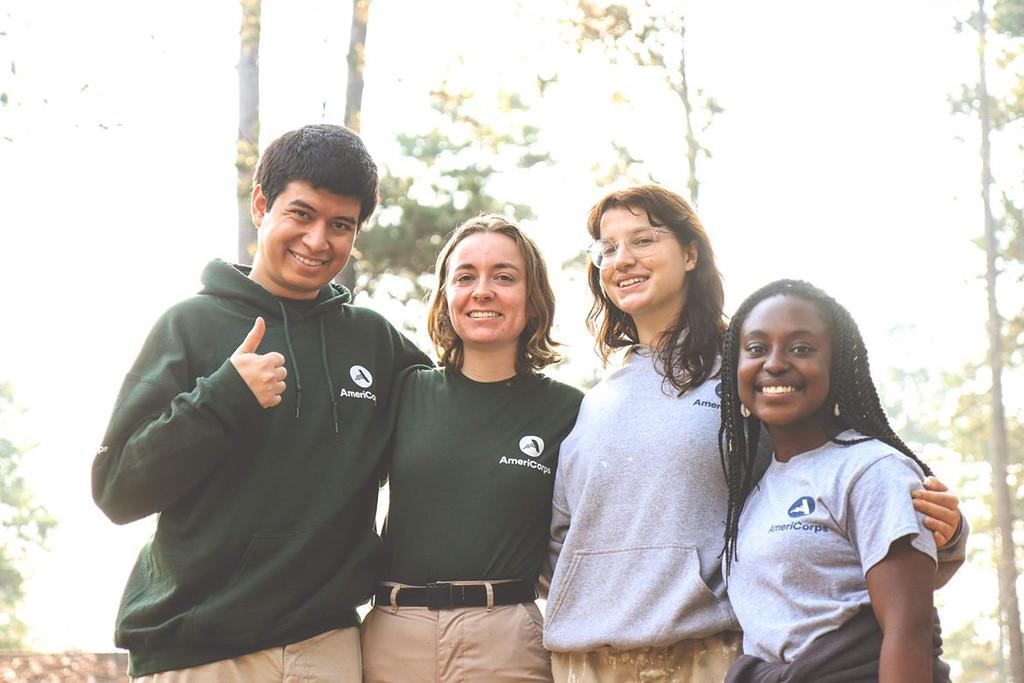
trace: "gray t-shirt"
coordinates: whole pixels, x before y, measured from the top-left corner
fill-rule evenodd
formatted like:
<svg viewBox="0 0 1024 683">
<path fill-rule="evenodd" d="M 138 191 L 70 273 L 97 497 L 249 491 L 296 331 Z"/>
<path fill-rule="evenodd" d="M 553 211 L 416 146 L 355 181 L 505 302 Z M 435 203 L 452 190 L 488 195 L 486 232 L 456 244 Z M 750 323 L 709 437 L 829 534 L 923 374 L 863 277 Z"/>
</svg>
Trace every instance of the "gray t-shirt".
<svg viewBox="0 0 1024 683">
<path fill-rule="evenodd" d="M 933 536 L 923 525 L 923 516 L 914 511 L 909 493 L 922 488 L 923 473 L 914 461 L 878 440 L 844 446 L 829 442 L 817 449 L 796 456 L 784 463 L 774 460 L 748 500 L 739 522 L 738 553 L 728 581 L 729 597 L 744 633 L 744 652 L 769 661 L 792 662 L 814 639 L 841 626 L 870 601 L 865 575 L 872 566 L 884 559 L 894 541 L 909 535 L 913 547 L 935 560 L 936 552 Z M 858 433 L 849 430 L 836 437 L 843 440 L 861 438 Z"/>
</svg>

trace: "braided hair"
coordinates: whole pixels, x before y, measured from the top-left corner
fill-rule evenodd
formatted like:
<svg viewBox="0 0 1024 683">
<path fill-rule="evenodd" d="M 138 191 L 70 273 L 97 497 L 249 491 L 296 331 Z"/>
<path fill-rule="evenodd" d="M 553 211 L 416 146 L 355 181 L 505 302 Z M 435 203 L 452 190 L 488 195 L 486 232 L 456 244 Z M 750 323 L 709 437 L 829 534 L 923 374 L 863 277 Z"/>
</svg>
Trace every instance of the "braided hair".
<svg viewBox="0 0 1024 683">
<path fill-rule="evenodd" d="M 888 445 L 914 460 L 927 476 L 932 474 L 930 468 L 915 455 L 893 430 L 883 409 L 870 373 L 867 351 L 859 328 L 845 307 L 819 288 L 800 280 L 777 280 L 757 290 L 742 303 L 732 318 L 724 339 L 721 372 L 721 424 L 719 432 L 719 452 L 728 487 L 728 501 L 724 551 L 727 575 L 737 554 L 738 521 L 744 505 L 754 484 L 755 462 L 761 424 L 756 417 L 745 418 L 741 415 L 737 383 L 737 373 L 741 330 L 751 310 L 760 303 L 774 296 L 790 296 L 802 298 L 817 308 L 832 335 L 832 352 L 830 372 L 830 394 L 826 400 L 836 415 L 836 421 L 842 430 L 852 429 L 864 436 L 850 440 L 832 438 L 833 442 L 845 446 L 876 439 Z"/>
</svg>

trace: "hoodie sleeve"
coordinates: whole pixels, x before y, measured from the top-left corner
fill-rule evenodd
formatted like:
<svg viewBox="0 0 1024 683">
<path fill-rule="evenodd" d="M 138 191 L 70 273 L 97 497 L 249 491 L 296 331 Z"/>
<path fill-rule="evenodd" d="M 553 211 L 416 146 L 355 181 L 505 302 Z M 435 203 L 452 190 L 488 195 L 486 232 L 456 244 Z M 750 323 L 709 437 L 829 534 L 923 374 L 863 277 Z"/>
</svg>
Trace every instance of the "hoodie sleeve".
<svg viewBox="0 0 1024 683">
<path fill-rule="evenodd" d="M 559 467 L 556 471 L 553 494 L 552 507 L 552 517 L 551 521 L 547 556 L 541 571 L 541 580 L 544 587 L 548 587 L 556 566 L 571 523 L 571 514 L 565 493 L 563 473 L 563 468 Z"/>
<path fill-rule="evenodd" d="M 392 329 L 393 335 L 392 343 L 394 358 L 394 369 L 396 373 L 409 367 L 417 365 L 423 365 L 433 368 L 435 365 L 431 359 L 403 334 L 396 329 Z"/>
<path fill-rule="evenodd" d="M 92 473 L 93 499 L 113 522 L 124 524 L 167 509 L 201 482 L 230 454 L 243 426 L 263 409 L 228 359 L 205 376 L 195 377 L 183 333 L 169 312 L 156 324 L 121 388 L 103 442 L 94 459 Z"/>
</svg>

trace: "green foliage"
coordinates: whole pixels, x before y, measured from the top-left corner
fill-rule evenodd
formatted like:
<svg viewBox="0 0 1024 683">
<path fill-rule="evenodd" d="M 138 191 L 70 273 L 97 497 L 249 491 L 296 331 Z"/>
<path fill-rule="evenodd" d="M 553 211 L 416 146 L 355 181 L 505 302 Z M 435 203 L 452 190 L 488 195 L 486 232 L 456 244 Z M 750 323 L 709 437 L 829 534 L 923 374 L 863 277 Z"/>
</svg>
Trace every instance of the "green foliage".
<svg viewBox="0 0 1024 683">
<path fill-rule="evenodd" d="M 629 9 L 623 5 L 615 3 L 611 3 L 602 7 L 597 3 L 586 0 L 578 0 L 579 17 L 574 22 L 578 29 L 577 48 L 582 51 L 590 44 L 600 44 L 606 49 L 618 49 L 618 43 L 629 36 L 632 31 L 632 22 Z"/>
<path fill-rule="evenodd" d="M 56 523 L 34 499 L 25 481 L 19 473 L 22 458 L 27 450 L 0 436 L 0 649 L 13 649 L 23 646 L 26 626 L 15 616 L 17 607 L 24 595 L 24 578 L 21 568 L 28 554 L 35 548 L 44 547 L 47 535 Z M 15 409 L 11 385 L 0 381 L 0 424 L 5 424 Z"/>
<path fill-rule="evenodd" d="M 615 154 L 615 160 L 603 167 L 595 164 L 592 168 L 596 183 L 600 186 L 606 186 L 628 184 L 658 183 L 658 179 L 652 175 L 649 168 L 644 159 L 636 156 L 625 144 L 612 140 L 611 145 Z"/>
<path fill-rule="evenodd" d="M 683 48 L 684 17 L 681 4 L 664 0 L 631 0 L 621 3 L 600 3 L 589 0 L 578 0 L 576 17 L 572 21 L 577 31 L 577 47 L 581 52 L 595 46 L 616 62 L 627 58 L 640 67 L 655 67 L 662 70 L 667 83 L 676 88 L 681 85 L 684 75 L 680 72 L 678 57 Z"/>
<path fill-rule="evenodd" d="M 0 108 L 7 108 L 11 103 L 11 95 L 9 90 L 17 73 L 16 63 L 12 55 L 8 54 L 9 47 L 7 30 L 0 30 L 0 63 L 7 61 L 10 74 L 10 79 L 0 79 Z M 8 23 L 12 20 L 11 14 L 7 12 L 6 19 Z"/>
<path fill-rule="evenodd" d="M 991 484 L 991 404 L 989 398 L 990 376 L 984 362 L 978 361 L 955 371 L 922 367 L 894 370 L 879 385 L 886 409 L 897 432 L 925 460 L 960 499 L 961 511 L 969 518 L 971 527 L 966 572 L 994 576 L 998 559 L 994 539 L 996 533 L 995 498 Z M 1006 680 L 999 672 L 999 643 L 985 639 L 998 632 L 997 605 L 995 600 L 989 605 L 978 604 L 979 611 L 964 628 L 944 634 L 945 660 L 956 660 L 962 672 L 955 680 L 990 682 Z M 1019 448 L 1011 447 L 1007 479 L 1017 521 L 1024 518 L 1024 455 Z M 1007 411 L 1009 443 L 1024 444 L 1024 423 L 1020 412 Z M 955 589 L 947 588 L 939 597 L 957 603 Z M 895 345 L 904 344 L 897 332 L 892 340 Z M 1016 529 L 1024 532 L 1024 526 L 1018 521 Z M 985 356 L 982 347 L 977 356 Z M 980 628 L 983 622 L 991 628 Z"/>
<path fill-rule="evenodd" d="M 1024 35 L 1024 0 L 998 0 L 995 5 L 989 41 L 997 53 L 996 66 L 1002 77 L 988 80 L 1006 84 L 1002 90 L 991 95 L 992 145 L 1000 157 L 1016 156 L 1009 168 L 1020 168 L 1022 125 L 1024 118 Z M 1007 177 L 997 174 L 993 188 L 993 198 L 997 248 L 996 269 L 1007 290 L 1019 289 L 1024 280 L 1024 177 L 1021 173 Z M 1011 303 L 1017 310 L 1002 310 L 1006 325 L 1004 345 L 1008 352 L 1005 362 L 1008 368 L 1024 368 L 1024 303 L 1019 298 Z M 972 107 L 969 113 L 977 117 L 977 107 Z"/>
<path fill-rule="evenodd" d="M 1024 53 L 1024 0 L 997 0 L 986 37 L 989 51 L 995 55 L 995 69 L 990 68 L 988 81 L 1003 86 L 989 92 L 989 105 L 993 164 L 1012 171 L 1020 167 L 1022 120 L 1024 116 L 1024 68 L 1021 58 Z M 1003 285 L 1008 291 L 1024 282 L 1024 179 L 1018 172 L 1008 176 L 1005 170 L 1001 174 L 996 170 L 993 187 L 993 214 L 997 243 L 996 270 Z M 1008 352 L 1005 362 L 1008 368 L 1024 367 L 1024 307 L 1019 299 L 1010 303 L 1011 310 L 1001 310 L 1006 325 L 1004 345 Z M 949 99 L 953 112 L 977 120 L 980 115 L 981 98 L 978 85 L 961 85 L 960 93 Z M 968 28 L 976 32 L 981 25 L 981 16 L 976 12 L 957 25 L 960 30 Z M 984 251 L 984 242 L 980 237 L 976 245 Z"/>
<path fill-rule="evenodd" d="M 951 633 L 945 634 L 943 646 L 946 653 L 954 653 L 960 668 L 960 676 L 956 679 L 975 683 L 1000 683 L 1005 680 L 998 654 L 998 644 L 978 639 L 974 623 Z"/>
<path fill-rule="evenodd" d="M 1003 129 L 1019 120 L 1024 114 L 1024 84 L 1020 83 L 1002 97 L 989 96 L 989 111 L 992 128 L 996 131 Z M 963 84 L 958 95 L 948 97 L 952 113 L 978 118 L 980 110 L 981 100 L 975 87 Z"/>
<path fill-rule="evenodd" d="M 591 49 L 600 50 L 613 64 L 628 61 L 659 74 L 668 89 L 676 95 L 681 106 L 679 114 L 679 137 L 684 140 L 687 150 L 688 185 L 692 200 L 696 203 L 698 192 L 697 164 L 700 157 L 709 158 L 711 153 L 698 141 L 695 131 L 705 133 L 717 115 L 725 109 L 712 97 L 699 88 L 692 89 L 687 85 L 692 78 L 687 72 L 684 43 L 686 24 L 682 4 L 666 0 L 627 0 L 623 2 L 599 3 L 592 0 L 577 0 L 575 16 L 568 21 L 575 34 L 576 47 L 581 53 Z M 617 157 L 608 169 L 594 169 L 599 184 L 621 184 L 623 180 L 633 182 L 658 182 L 646 169 L 643 159 L 637 158 L 618 140 L 610 139 Z M 613 101 L 627 105 L 629 98 L 618 92 L 613 94 Z"/>
<path fill-rule="evenodd" d="M 953 113 L 970 117 L 977 126 L 982 112 L 983 96 L 988 98 L 991 149 L 998 152 L 990 163 L 1003 171 L 992 186 L 995 239 L 995 270 L 999 277 L 1000 313 L 1006 321 L 1002 331 L 1002 380 L 1008 450 L 1005 476 L 1011 505 L 1012 528 L 1004 531 L 1011 538 L 1024 531 L 1022 495 L 1024 491 L 1024 409 L 1019 392 L 1014 390 L 1024 378 L 1024 359 L 1020 348 L 1024 335 L 1024 300 L 1008 296 L 1024 278 L 1024 240 L 1020 204 L 1023 187 L 1018 161 L 1010 159 L 1016 145 L 1005 144 L 1021 133 L 1017 129 L 1024 114 L 1024 80 L 1015 68 L 1020 54 L 1024 0 L 999 0 L 993 23 L 983 35 L 987 53 L 997 58 L 986 62 L 987 84 L 1000 86 L 986 93 L 980 84 L 963 85 L 951 102 Z M 972 533 L 968 561 L 984 573 L 1016 576 L 1016 567 L 1001 566 L 996 540 L 998 536 L 994 480 L 1004 476 L 996 468 L 993 447 L 992 370 L 987 361 L 988 344 L 981 341 L 973 355 L 974 361 L 961 368 L 919 369 L 893 374 L 888 387 L 890 409 L 897 427 L 909 443 L 919 450 L 933 444 L 931 452 L 944 451 L 966 464 L 960 481 L 947 481 L 960 496 L 962 509 L 970 514 Z M 1000 620 L 998 604 L 984 605 L 971 627 L 946 635 L 946 651 L 962 667 L 961 680 L 995 681 L 1004 679 L 998 632 L 1005 627 L 1005 639 L 1014 637 Z M 976 12 L 956 26 L 959 31 L 975 33 L 984 28 L 983 16 Z M 983 630 L 974 627 L 983 621 L 988 625 L 988 636 L 979 635 Z M 981 237 L 974 243 L 983 253 L 988 247 Z M 984 231 L 980 215 L 977 233 Z M 978 330 L 979 343 L 984 331 Z"/>
<path fill-rule="evenodd" d="M 380 208 L 375 221 L 358 239 L 360 287 L 374 294 L 384 284 L 402 280 L 400 287 L 384 287 L 388 294 L 404 302 L 422 300 L 429 290 L 429 277 L 438 251 L 450 231 L 465 220 L 482 213 L 500 213 L 521 220 L 534 217 L 529 206 L 500 199 L 494 187 L 503 175 L 549 162 L 551 157 L 541 146 L 538 127 L 528 120 L 529 105 L 520 94 L 500 93 L 497 102 L 481 103 L 469 92 L 449 92 L 447 82 L 430 96 L 437 116 L 435 127 L 421 134 L 401 134 L 396 138 L 402 152 L 401 173 L 388 168 L 382 176 Z"/>
<path fill-rule="evenodd" d="M 1024 37 L 1024 0 L 998 0 L 995 5 L 992 22 L 992 27 L 996 32 L 1013 37 Z"/>
<path fill-rule="evenodd" d="M 896 429 L 910 442 L 921 444 L 940 444 L 959 455 L 966 462 L 987 462 L 990 457 L 989 435 L 991 412 L 988 393 L 989 375 L 987 367 L 980 363 L 971 363 L 956 371 L 941 371 L 925 368 L 891 370 L 883 386 L 886 409 Z"/>
</svg>

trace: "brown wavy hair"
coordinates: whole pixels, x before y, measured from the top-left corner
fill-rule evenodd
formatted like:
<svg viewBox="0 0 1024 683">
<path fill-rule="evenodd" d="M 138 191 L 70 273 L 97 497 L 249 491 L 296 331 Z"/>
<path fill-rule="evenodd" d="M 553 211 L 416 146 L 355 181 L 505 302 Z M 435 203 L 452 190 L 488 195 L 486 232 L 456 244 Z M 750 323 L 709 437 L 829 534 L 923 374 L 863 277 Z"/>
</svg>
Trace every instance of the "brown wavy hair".
<svg viewBox="0 0 1024 683">
<path fill-rule="evenodd" d="M 456 333 L 450 319 L 446 293 L 449 258 L 458 244 L 472 234 L 493 233 L 509 237 L 517 246 L 524 260 L 528 322 L 518 341 L 516 364 L 517 375 L 538 370 L 561 361 L 563 357 L 554 350 L 559 344 L 552 339 L 551 334 L 555 310 L 555 301 L 544 260 L 535 242 L 523 233 L 519 227 L 502 216 L 485 214 L 468 220 L 454 230 L 438 255 L 435 268 L 436 284 L 430 300 L 428 316 L 428 332 L 438 354 L 440 366 L 461 369 L 464 358 L 463 342 Z"/>
<path fill-rule="evenodd" d="M 696 246 L 697 260 L 696 267 L 685 276 L 686 290 L 685 303 L 675 323 L 661 334 L 654 345 L 660 372 L 680 395 L 687 390 L 700 385 L 712 376 L 727 325 L 724 313 L 724 291 L 722 275 L 717 268 L 712 247 L 702 223 L 691 207 L 680 195 L 655 185 L 643 185 L 610 192 L 592 207 L 588 220 L 588 231 L 595 240 L 600 238 L 601 219 L 608 210 L 623 206 L 635 215 L 646 215 L 651 225 L 668 228 L 683 247 Z M 588 262 L 588 281 L 594 301 L 587 318 L 588 329 L 595 337 L 597 351 L 605 364 L 616 349 L 639 344 L 638 333 L 633 319 L 615 306 L 601 287 L 600 270 Z"/>
</svg>

